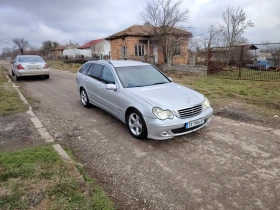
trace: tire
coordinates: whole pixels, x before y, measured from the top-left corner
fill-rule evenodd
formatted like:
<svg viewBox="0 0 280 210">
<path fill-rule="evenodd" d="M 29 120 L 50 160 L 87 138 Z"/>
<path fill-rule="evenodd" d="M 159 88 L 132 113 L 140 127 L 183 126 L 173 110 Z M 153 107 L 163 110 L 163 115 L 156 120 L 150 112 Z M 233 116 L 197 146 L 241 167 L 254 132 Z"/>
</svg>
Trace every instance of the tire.
<svg viewBox="0 0 280 210">
<path fill-rule="evenodd" d="M 80 94 L 81 102 L 83 106 L 87 108 L 91 106 L 90 105 L 88 97 L 86 91 L 83 89 L 81 89 Z"/>
<path fill-rule="evenodd" d="M 20 76 L 19 78 L 15 73 L 15 80 L 18 81 L 20 80 Z"/>
<path fill-rule="evenodd" d="M 148 134 L 146 125 L 141 113 L 137 110 L 136 109 L 132 109 L 128 111 L 127 118 L 126 120 L 128 129 L 131 134 L 134 138 L 141 139 L 146 139 Z"/>
<path fill-rule="evenodd" d="M 49 79 L 49 75 L 45 75 L 44 77 L 45 79 Z"/>
<path fill-rule="evenodd" d="M 12 76 L 15 76 L 14 72 L 13 71 L 14 70 L 11 70 L 12 72 Z"/>
</svg>

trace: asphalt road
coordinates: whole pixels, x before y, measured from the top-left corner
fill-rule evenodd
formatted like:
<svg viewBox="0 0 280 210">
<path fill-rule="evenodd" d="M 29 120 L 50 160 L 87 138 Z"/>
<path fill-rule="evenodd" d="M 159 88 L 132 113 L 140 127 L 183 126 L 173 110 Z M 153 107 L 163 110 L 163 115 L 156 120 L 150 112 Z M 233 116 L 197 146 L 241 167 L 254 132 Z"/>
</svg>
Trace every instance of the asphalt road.
<svg viewBox="0 0 280 210">
<path fill-rule="evenodd" d="M 209 127 L 194 133 L 166 141 L 156 141 L 152 140 L 140 141 L 131 137 L 125 125 L 117 119 L 96 107 L 86 109 L 81 104 L 75 82 L 75 73 L 52 70 L 50 79 L 31 78 L 23 80 L 17 83 L 24 94 L 33 98 L 34 111 L 56 141 L 71 148 L 77 158 L 96 179 L 114 201 L 117 209 L 164 209 L 168 210 L 179 209 L 274 209 L 280 209 L 280 137 L 273 132 L 279 132 L 262 127 L 250 125 L 218 117 L 214 117 Z"/>
</svg>

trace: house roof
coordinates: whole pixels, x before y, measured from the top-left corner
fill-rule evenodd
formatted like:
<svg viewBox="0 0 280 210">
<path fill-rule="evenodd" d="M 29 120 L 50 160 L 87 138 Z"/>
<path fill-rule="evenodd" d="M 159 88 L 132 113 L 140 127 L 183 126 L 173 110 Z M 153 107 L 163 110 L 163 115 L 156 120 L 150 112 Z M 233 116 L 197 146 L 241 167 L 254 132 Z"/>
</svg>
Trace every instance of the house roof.
<svg viewBox="0 0 280 210">
<path fill-rule="evenodd" d="M 100 38 L 102 39 L 92 40 L 89 42 L 88 42 L 85 44 L 79 47 L 79 49 L 83 49 L 90 48 L 94 45 L 98 43 L 103 40 L 104 40 L 104 38 Z"/>
<path fill-rule="evenodd" d="M 122 37 L 131 36 L 149 37 L 151 37 L 153 33 L 153 27 L 149 25 L 134 25 L 126 29 L 112 35 L 106 38 L 106 40 L 111 40 Z M 174 33 L 186 36 L 191 36 L 191 33 L 184 30 L 178 29 L 179 28 L 174 28 Z"/>
<path fill-rule="evenodd" d="M 66 47 L 65 45 L 58 45 L 57 47 L 51 50 L 52 51 L 64 50 Z"/>
<path fill-rule="evenodd" d="M 244 45 L 244 49 L 256 50 L 259 49 L 259 48 L 252 44 L 253 45 Z"/>
</svg>

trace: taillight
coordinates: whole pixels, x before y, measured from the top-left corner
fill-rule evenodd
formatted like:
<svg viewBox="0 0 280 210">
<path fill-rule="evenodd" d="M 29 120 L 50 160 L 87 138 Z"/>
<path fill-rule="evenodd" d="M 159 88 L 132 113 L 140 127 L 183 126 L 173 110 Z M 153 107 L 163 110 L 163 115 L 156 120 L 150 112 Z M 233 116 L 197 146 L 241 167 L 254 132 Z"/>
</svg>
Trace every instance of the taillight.
<svg viewBox="0 0 280 210">
<path fill-rule="evenodd" d="M 24 67 L 20 64 L 18 64 L 17 67 L 18 70 L 24 69 Z"/>
<path fill-rule="evenodd" d="M 47 63 L 44 65 L 44 69 L 47 69 L 48 68 L 48 64 Z"/>
</svg>

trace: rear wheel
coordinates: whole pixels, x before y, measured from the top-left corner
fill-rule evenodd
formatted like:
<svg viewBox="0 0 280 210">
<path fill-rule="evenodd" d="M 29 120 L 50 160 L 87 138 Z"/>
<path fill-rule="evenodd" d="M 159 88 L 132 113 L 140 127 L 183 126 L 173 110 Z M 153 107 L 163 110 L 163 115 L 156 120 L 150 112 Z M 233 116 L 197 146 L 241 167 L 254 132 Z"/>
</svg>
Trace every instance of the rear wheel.
<svg viewBox="0 0 280 210">
<path fill-rule="evenodd" d="M 82 102 L 83 106 L 88 108 L 90 105 L 86 91 L 83 89 L 80 91 L 81 104 Z"/>
<path fill-rule="evenodd" d="M 15 73 L 15 80 L 18 81 L 20 80 L 20 76 L 19 78 Z"/>
<path fill-rule="evenodd" d="M 137 138 L 138 139 L 143 139 L 147 138 L 147 130 L 146 125 L 141 113 L 138 110 L 134 109 L 130 109 L 127 115 L 127 124 L 129 131 L 133 137 Z"/>
<path fill-rule="evenodd" d="M 11 70 L 12 72 L 12 76 L 15 76 L 14 72 L 13 71 L 14 70 Z"/>
</svg>

